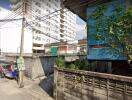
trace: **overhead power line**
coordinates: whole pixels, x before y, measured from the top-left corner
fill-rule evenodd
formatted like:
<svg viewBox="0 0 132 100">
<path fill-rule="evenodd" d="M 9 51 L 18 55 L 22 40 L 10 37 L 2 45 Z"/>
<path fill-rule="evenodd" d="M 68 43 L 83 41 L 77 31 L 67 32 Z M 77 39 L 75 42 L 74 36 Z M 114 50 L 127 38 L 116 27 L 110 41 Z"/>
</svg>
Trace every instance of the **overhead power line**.
<svg viewBox="0 0 132 100">
<path fill-rule="evenodd" d="M 93 1 L 86 2 L 86 1 L 82 3 L 78 3 L 81 5 L 75 5 L 71 4 L 68 6 L 72 6 L 72 9 L 75 9 L 82 6 L 85 6 L 94 2 L 97 1 L 97 0 L 91 0 Z M 56 14 L 54 13 L 59 12 L 65 9 L 66 8 L 60 8 L 62 9 L 55 10 L 55 11 L 41 17 L 41 19 L 44 18 L 48 19 L 46 18 L 49 17 L 51 15 Z M 65 11 L 62 11 L 65 13 L 69 11 L 69 10 Z M 102 0 L 98 0 L 99 1 L 95 3 L 97 3 L 101 1 Z M 30 21 L 32 22 L 36 21 L 34 20 Z M 44 21 L 45 19 L 44 20 L 40 20 L 40 21 Z M 58 13 L 57 15 L 59 15 Z"/>
<path fill-rule="evenodd" d="M 55 13 L 63 10 L 65 8 L 61 8 L 61 9 L 55 11 L 46 15 L 45 15 L 40 18 L 46 18 L 44 19 L 39 21 L 33 20 L 29 22 L 31 22 L 35 21 L 38 22 L 42 21 L 46 21 L 47 20 L 46 16 L 47 17 L 51 18 L 59 15 L 61 14 L 57 14 L 53 16 L 49 17 L 49 16 L 54 14 Z M 87 5 L 89 3 L 91 2 L 88 2 L 88 3 L 84 3 L 78 6 L 77 4 L 77 6 L 73 6 L 73 9 L 78 8 L 78 7 Z M 56 39 L 54 37 L 50 36 L 51 38 Z M 66 12 L 62 11 L 65 13 L 69 10 L 65 11 Z M 31 26 L 33 25 L 28 24 Z M 97 0 L 92 0 L 95 1 Z M 48 34 L 47 36 L 49 37 Z M 60 40 L 59 39 L 59 41 L 60 41 Z"/>
<path fill-rule="evenodd" d="M 20 20 L 23 18 L 19 18 L 17 19 L 6 19 L 0 20 L 0 22 L 7 22 Z"/>
<path fill-rule="evenodd" d="M 32 11 L 31 13 L 28 13 L 28 14 L 32 14 L 33 17 L 34 15 L 36 16 L 37 15 L 38 17 L 42 17 L 42 16 L 40 16 L 41 15 L 36 13 L 35 14 L 33 13 L 32 12 L 34 12 L 34 10 L 31 9 L 28 10 Z M 65 36 L 69 37 L 70 38 L 75 40 L 78 40 L 73 37 L 71 37 L 72 36 L 66 35 L 66 34 L 63 34 Z M 29 22 L 27 22 L 28 23 L 28 26 L 30 24 L 30 26 L 33 26 L 32 22 L 31 24 Z M 56 15 L 56 14 L 54 16 L 49 17 L 48 19 L 53 17 L 59 15 L 59 14 Z M 49 22 L 49 21 L 47 21 L 47 19 L 46 20 L 41 20 L 41 21 Z M 34 22 L 37 22 L 37 20 L 34 21 Z M 34 15 L 33 14 L 34 14 Z M 32 25 L 31 24 L 32 24 Z"/>
<path fill-rule="evenodd" d="M 43 32 L 37 28 L 36 28 L 28 23 L 27 24 L 33 29 L 31 30 L 35 30 L 46 36 L 58 41 L 61 42 L 61 40 L 56 38 L 55 37 L 44 32 Z M 67 40 L 70 41 L 75 41 L 73 40 Z"/>
<path fill-rule="evenodd" d="M 51 18 L 59 15 L 61 14 L 57 14 L 53 15 L 55 13 L 63 10 L 65 8 L 61 8 L 61 9 L 55 11 L 46 15 L 45 15 L 40 18 L 45 18 L 45 19 L 37 21 L 35 20 L 34 20 L 30 22 L 36 21 L 34 22 L 46 21 L 48 19 L 44 17 L 48 17 Z M 73 9 L 78 8 L 78 7 L 88 5 L 86 4 L 91 3 L 89 2 L 87 3 L 85 3 L 78 6 L 74 6 Z M 70 10 L 67 10 L 65 11 L 62 12 L 65 13 L 69 11 Z M 30 23 L 29 25 L 32 27 L 32 25 Z M 67 35 L 62 34 L 65 36 Z M 54 16 L 49 16 L 52 15 Z M 71 37 L 70 36 L 70 38 L 71 38 Z"/>
<path fill-rule="evenodd" d="M 66 36 L 72 39 L 72 42 L 73 40 L 78 40 L 73 37 L 72 37 L 68 35 L 65 35 L 63 34 L 63 36 Z M 37 13 L 35 13 L 35 11 L 33 9 L 30 9 L 28 8 L 28 10 L 30 10 L 30 11 L 34 12 L 35 14 L 34 15 L 36 15 L 40 17 L 40 15 L 37 14 Z M 29 22 L 28 22 L 28 25 L 30 25 L 30 27 L 33 27 L 34 25 L 29 24 Z M 29 11 L 28 11 L 28 14 L 33 14 L 33 13 L 29 13 Z M 37 20 L 34 20 L 34 22 L 37 22 Z M 54 39 L 56 38 L 53 36 Z M 48 22 L 45 20 L 45 21 Z M 32 15 L 33 16 L 33 15 Z M 41 16 L 42 17 L 42 16 Z M 34 27 L 35 28 L 35 27 Z"/>
<path fill-rule="evenodd" d="M 11 14 L 7 15 L 8 16 L 0 20 L 7 20 L 16 19 L 14 18 L 18 16 L 21 15 L 22 11 L 20 13 L 20 9 L 16 12 L 12 12 Z M 0 26 L 5 25 L 7 22 L 8 24 L 8 21 L 4 21 L 0 23 Z M 9 16 L 11 17 L 8 17 Z"/>
<path fill-rule="evenodd" d="M 17 15 L 21 12 L 19 11 L 23 11 L 22 10 L 21 6 L 23 5 L 20 5 L 20 8 L 15 11 L 10 11 L 10 13 L 2 19 L 11 19 L 11 17 L 15 16 L 13 15 Z"/>
</svg>

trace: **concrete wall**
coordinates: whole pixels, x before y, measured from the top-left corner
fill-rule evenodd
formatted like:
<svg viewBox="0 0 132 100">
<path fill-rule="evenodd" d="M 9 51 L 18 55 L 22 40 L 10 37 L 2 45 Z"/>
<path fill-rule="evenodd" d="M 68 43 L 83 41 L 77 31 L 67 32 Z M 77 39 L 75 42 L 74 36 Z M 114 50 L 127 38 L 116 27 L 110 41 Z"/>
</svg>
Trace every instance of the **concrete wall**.
<svg viewBox="0 0 132 100">
<path fill-rule="evenodd" d="M 54 72 L 54 76 L 57 76 L 55 77 L 54 78 L 54 96 L 55 100 L 132 100 L 132 78 L 130 77 L 120 76 L 116 75 L 106 74 L 94 72 L 82 71 L 78 71 L 63 69 L 64 70 L 56 68 L 55 68 Z"/>
<path fill-rule="evenodd" d="M 44 56 L 38 57 L 28 56 L 24 56 L 25 63 L 26 69 L 25 73 L 27 77 L 32 78 L 32 79 L 36 78 L 40 76 L 47 76 L 51 74 L 53 74 L 54 70 L 54 62 L 57 57 L 58 56 Z M 5 59 L 8 61 L 16 61 L 17 57 L 12 55 L 5 55 Z M 85 59 L 86 57 L 86 55 L 83 55 L 79 56 L 79 59 Z"/>
<path fill-rule="evenodd" d="M 53 71 L 54 61 L 56 57 L 47 57 L 49 56 L 39 57 L 25 56 L 24 57 L 26 69 L 25 73 L 27 77 L 32 78 L 30 79 L 34 79 L 40 76 L 45 76 L 46 74 L 46 76 L 53 73 Z M 6 60 L 11 61 L 16 61 L 17 57 L 15 56 L 6 56 Z"/>
</svg>

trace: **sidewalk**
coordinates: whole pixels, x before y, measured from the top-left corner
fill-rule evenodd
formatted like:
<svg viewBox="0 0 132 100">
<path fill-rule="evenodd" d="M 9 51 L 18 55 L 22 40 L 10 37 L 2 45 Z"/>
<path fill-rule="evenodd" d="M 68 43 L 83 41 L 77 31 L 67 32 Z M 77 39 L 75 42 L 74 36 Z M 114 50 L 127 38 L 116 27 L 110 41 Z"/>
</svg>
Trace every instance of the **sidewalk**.
<svg viewBox="0 0 132 100">
<path fill-rule="evenodd" d="M 16 82 L 17 81 L 7 79 L 5 78 L 1 79 L 0 80 L 0 99 L 3 100 L 53 100 L 45 91 L 38 86 L 38 84 L 30 80 L 25 79 L 24 81 L 25 83 L 25 87 L 23 88 L 18 88 L 18 86 Z"/>
</svg>

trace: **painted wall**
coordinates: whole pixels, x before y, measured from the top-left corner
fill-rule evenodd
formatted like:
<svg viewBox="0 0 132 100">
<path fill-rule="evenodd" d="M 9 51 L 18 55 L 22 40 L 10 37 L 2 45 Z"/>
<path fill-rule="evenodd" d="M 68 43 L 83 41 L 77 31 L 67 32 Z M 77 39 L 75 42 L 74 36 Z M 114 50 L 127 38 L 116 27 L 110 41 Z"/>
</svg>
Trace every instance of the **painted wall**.
<svg viewBox="0 0 132 100">
<path fill-rule="evenodd" d="M 94 46 L 110 43 L 110 41 L 106 40 L 97 40 L 96 37 L 96 33 L 98 32 L 96 27 L 97 23 L 97 22 L 94 18 L 90 17 L 93 13 L 95 10 L 99 5 L 97 6 L 92 6 L 87 8 L 87 18 L 88 16 L 87 24 L 88 30 L 87 32 L 88 36 L 87 34 L 88 40 L 88 53 L 87 58 L 90 60 L 127 60 L 126 54 L 125 56 L 124 54 L 120 53 L 114 49 L 113 49 L 109 47 L 102 46 L 98 47 L 92 47 Z M 113 0 L 113 1 L 106 4 L 105 3 L 106 7 L 106 12 L 105 10 L 104 15 L 109 17 L 113 16 L 113 14 L 115 19 L 116 15 L 114 15 L 114 10 L 117 6 L 117 5 L 125 8 L 125 4 L 124 0 Z M 105 29 L 108 21 L 105 18 L 104 20 L 104 16 L 103 15 L 101 19 L 102 21 L 102 27 L 103 27 L 101 31 L 98 31 L 102 34 L 100 35 L 104 37 L 109 37 L 109 35 L 110 34 L 106 33 Z M 120 15 L 120 16 L 123 15 L 124 12 L 123 11 Z M 122 51 L 122 47 L 118 47 L 121 49 Z"/>
</svg>

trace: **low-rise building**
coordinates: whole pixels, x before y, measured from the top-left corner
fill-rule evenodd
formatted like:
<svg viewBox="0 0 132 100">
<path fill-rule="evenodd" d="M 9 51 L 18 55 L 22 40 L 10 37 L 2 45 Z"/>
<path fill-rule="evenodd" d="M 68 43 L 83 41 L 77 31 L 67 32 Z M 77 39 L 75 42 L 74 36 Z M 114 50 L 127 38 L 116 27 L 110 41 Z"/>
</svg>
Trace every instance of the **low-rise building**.
<svg viewBox="0 0 132 100">
<path fill-rule="evenodd" d="M 45 54 L 52 54 L 50 55 L 54 54 L 59 55 L 72 54 L 77 54 L 77 44 L 76 43 L 72 44 L 70 44 L 66 42 L 57 42 L 55 43 L 46 44 L 45 47 Z"/>
<path fill-rule="evenodd" d="M 86 54 L 87 52 L 87 39 L 80 39 L 82 40 L 78 40 L 78 47 L 77 48 L 78 54 Z"/>
<path fill-rule="evenodd" d="M 59 42 L 47 44 L 44 45 L 45 53 L 46 54 L 52 54 L 50 55 L 54 54 L 63 55 L 68 54 L 72 54 L 70 55 L 75 54 L 86 54 L 87 52 L 87 39 L 80 39 L 82 40 L 78 40 L 78 42 L 71 43 L 67 42 Z"/>
</svg>

